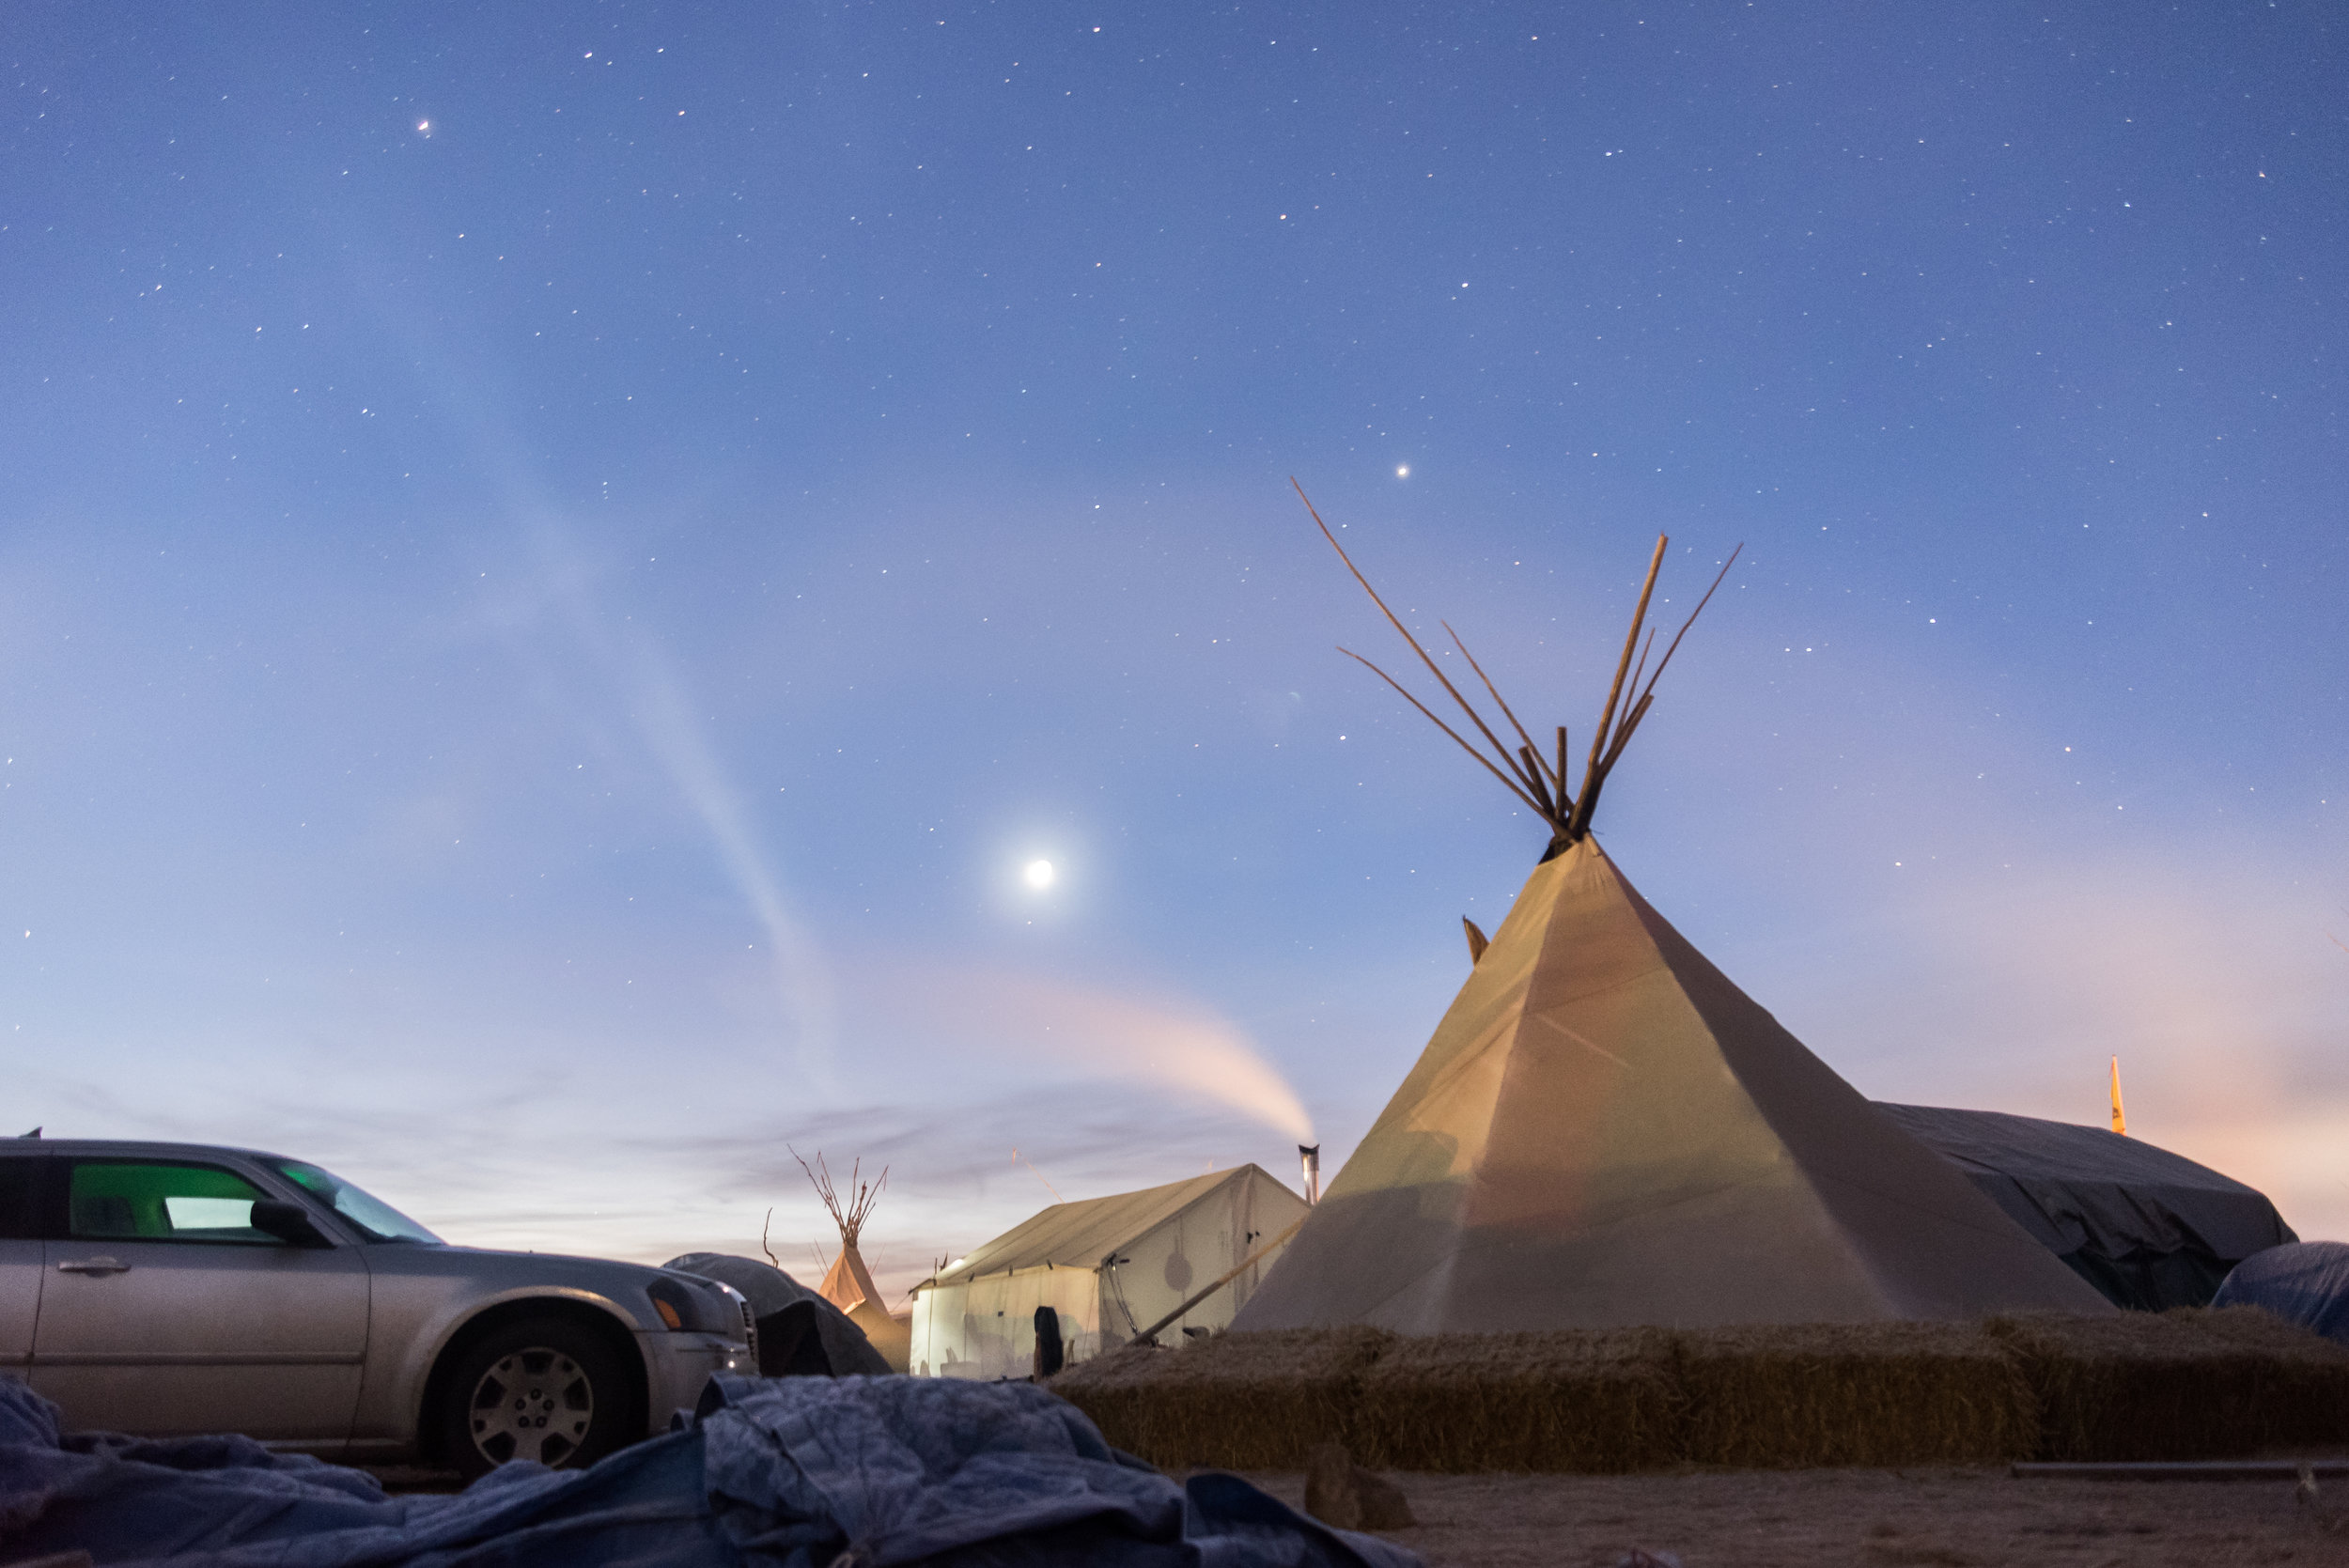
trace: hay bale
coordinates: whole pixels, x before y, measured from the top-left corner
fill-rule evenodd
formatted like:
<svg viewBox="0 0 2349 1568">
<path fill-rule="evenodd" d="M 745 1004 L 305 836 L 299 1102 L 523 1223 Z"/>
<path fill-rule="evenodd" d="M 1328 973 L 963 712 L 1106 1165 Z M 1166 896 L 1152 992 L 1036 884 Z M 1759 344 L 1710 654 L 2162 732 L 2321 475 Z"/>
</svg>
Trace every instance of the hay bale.
<svg viewBox="0 0 2349 1568">
<path fill-rule="evenodd" d="M 2081 1317 L 2033 1314 L 1991 1320 L 1988 1327 L 2016 1351 L 2038 1397 L 2042 1459 L 2112 1461 L 2243 1457 L 2272 1446 L 2349 1441 L 2349 1351 L 2256 1309 L 2230 1308 Z"/>
<path fill-rule="evenodd" d="M 1050 1389 L 1087 1413 L 1112 1443 L 1166 1468 L 1209 1467 L 1237 1469 L 1299 1470 L 1315 1446 L 1332 1441 L 1351 1443 L 1357 1377 L 1394 1339 L 1387 1331 L 1364 1327 L 1215 1335 L 1170 1351 L 1127 1349 L 1082 1363 L 1051 1380 Z"/>
<path fill-rule="evenodd" d="M 1361 1373 L 1354 1446 L 1366 1464 L 1386 1468 L 1458 1473 L 1510 1471 L 1619 1473 L 1668 1465 L 1676 1457 L 1677 1394 L 1670 1334 L 1657 1328 L 1628 1328 L 1434 1336 L 1398 1340 Z"/>
<path fill-rule="evenodd" d="M 2029 1457 L 2036 1449 L 2037 1405 L 2015 1354 L 1976 1324 L 1957 1322 L 1884 1322 L 1860 1324 L 1760 1325 L 1682 1331 L 1674 1335 L 1679 1386 L 1686 1402 L 1682 1455 L 1693 1463 L 1754 1467 L 1835 1467 L 1987 1463 Z"/>
<path fill-rule="evenodd" d="M 2349 1444 L 2349 1348 L 2262 1308 L 2240 1306 L 2221 1308 L 2178 1309 L 2163 1315 L 2183 1317 L 2210 1334 L 2260 1356 L 2258 1421 L 2250 1436 L 2255 1449 Z"/>
</svg>

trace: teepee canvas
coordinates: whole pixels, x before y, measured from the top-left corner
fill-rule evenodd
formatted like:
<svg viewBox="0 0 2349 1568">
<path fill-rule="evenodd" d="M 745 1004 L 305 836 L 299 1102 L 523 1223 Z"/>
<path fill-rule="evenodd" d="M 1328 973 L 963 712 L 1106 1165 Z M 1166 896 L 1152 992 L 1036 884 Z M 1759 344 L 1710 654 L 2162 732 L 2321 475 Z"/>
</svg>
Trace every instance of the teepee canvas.
<svg viewBox="0 0 2349 1568">
<path fill-rule="evenodd" d="M 1234 1324 L 1236 1330 L 1369 1323 L 1410 1334 L 1593 1327 L 1951 1317 L 2013 1309 L 2111 1310 L 1945 1161 L 1886 1118 L 1716 969 L 1644 901 L 1589 833 L 1590 806 L 1651 699 L 1655 681 L 1617 710 L 1640 681 L 1632 655 L 1664 547 L 1660 542 L 1579 791 L 1566 791 L 1563 731 L 1554 764 L 1527 738 L 1514 757 L 1444 681 L 1508 769 L 1492 769 L 1551 826 L 1553 841 L 1409 1075 Z"/>
<path fill-rule="evenodd" d="M 840 1233 L 841 1249 L 817 1287 L 817 1293 L 847 1314 L 895 1373 L 907 1370 L 910 1336 L 907 1320 L 893 1315 L 860 1254 L 859 1241 L 863 1228 L 887 1182 L 886 1168 L 872 1185 L 861 1182 L 858 1167 L 853 1167 L 849 1193 L 845 1199 L 836 1191 L 819 1151 L 813 1168 L 800 1161 Z"/>
</svg>

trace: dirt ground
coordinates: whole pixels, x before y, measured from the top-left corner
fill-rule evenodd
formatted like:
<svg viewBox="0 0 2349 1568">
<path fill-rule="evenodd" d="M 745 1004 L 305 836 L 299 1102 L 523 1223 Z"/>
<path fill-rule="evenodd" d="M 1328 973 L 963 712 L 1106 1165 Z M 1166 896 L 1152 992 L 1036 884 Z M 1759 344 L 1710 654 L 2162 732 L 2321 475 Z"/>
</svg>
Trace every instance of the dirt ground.
<svg viewBox="0 0 2349 1568">
<path fill-rule="evenodd" d="M 2211 1568 L 2284 1563 L 2349 1568 L 2349 1481 L 2325 1481 L 2313 1506 L 2297 1501 L 2293 1482 L 2161 1483 L 2014 1479 L 2001 1469 L 1746 1471 L 1625 1476 L 1394 1475 L 1421 1524 L 1387 1536 L 1419 1553 L 1434 1568 L 1613 1568 L 1634 1548 L 1674 1555 L 1686 1568 L 1967 1568 L 2014 1564 L 2038 1568 Z M 1248 1479 L 1294 1506 L 1302 1506 L 1303 1476 L 1256 1473 Z"/>
</svg>

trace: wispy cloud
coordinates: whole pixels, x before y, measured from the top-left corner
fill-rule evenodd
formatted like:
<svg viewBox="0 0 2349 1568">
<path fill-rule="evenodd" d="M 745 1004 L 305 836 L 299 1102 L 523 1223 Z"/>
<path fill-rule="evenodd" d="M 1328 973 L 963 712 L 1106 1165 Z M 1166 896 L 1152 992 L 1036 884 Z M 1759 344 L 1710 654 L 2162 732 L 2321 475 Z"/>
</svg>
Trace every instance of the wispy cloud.
<svg viewBox="0 0 2349 1568">
<path fill-rule="evenodd" d="M 706 832 L 716 861 L 766 938 L 776 997 L 789 1024 L 799 1069 L 826 1091 L 836 1087 L 834 991 L 825 955 L 796 916 L 776 871 L 771 850 L 762 840 L 727 767 L 710 739 L 683 672 L 657 640 L 632 616 L 616 616 L 603 600 L 585 556 L 561 523 L 542 517 L 534 532 L 545 599 L 558 610 L 561 627 L 603 679 L 644 748 Z"/>
</svg>

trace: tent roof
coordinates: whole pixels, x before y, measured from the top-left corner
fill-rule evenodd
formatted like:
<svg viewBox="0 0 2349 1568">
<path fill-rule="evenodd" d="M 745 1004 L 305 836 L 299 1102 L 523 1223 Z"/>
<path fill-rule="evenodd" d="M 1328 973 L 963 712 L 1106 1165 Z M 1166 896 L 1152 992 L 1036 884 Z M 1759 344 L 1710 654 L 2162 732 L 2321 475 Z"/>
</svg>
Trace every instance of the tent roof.
<svg viewBox="0 0 2349 1568">
<path fill-rule="evenodd" d="M 1880 1113 L 1703 957 L 1637 893 L 1588 837 L 1539 864 L 1410 1073 L 1233 1325 L 1242 1330 L 1367 1323 L 1411 1334 L 1611 1326 L 1916 1319 L 2037 1308 L 2095 1312 L 2108 1304 L 1941 1157 Z"/>
<path fill-rule="evenodd" d="M 980 1276 L 1044 1265 L 1097 1269 L 1106 1256 L 1225 1186 L 1255 1179 L 1276 1181 L 1254 1164 L 1245 1165 L 1142 1190 L 1052 1205 L 980 1247 L 936 1278 L 936 1284 L 960 1283 Z"/>
<path fill-rule="evenodd" d="M 2228 1263 L 2296 1238 L 2267 1198 L 2256 1189 L 2176 1154 L 2108 1129 L 1999 1112 L 1878 1103 L 1879 1110 L 1967 1172 L 2016 1221 L 2060 1255 L 2086 1247 L 2115 1259 L 2135 1250 L 2170 1251 L 2193 1245 Z"/>
</svg>

